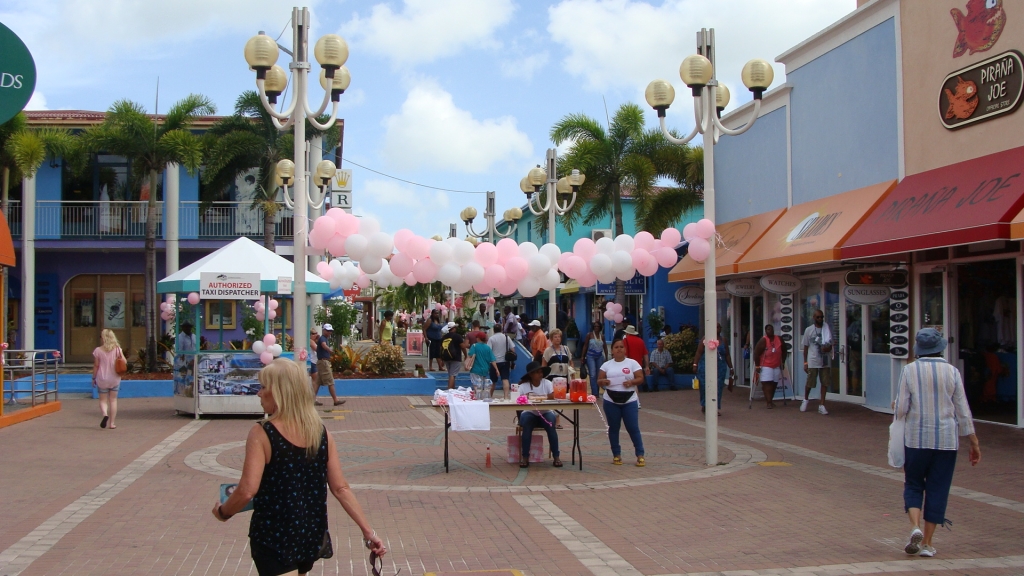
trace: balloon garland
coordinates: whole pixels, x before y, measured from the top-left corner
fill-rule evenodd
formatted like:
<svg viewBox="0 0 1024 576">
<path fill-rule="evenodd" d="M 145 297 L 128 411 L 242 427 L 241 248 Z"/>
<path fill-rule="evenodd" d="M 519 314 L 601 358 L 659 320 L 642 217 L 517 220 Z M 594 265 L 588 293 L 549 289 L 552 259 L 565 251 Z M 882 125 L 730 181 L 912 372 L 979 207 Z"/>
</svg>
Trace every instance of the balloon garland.
<svg viewBox="0 0 1024 576">
<path fill-rule="evenodd" d="M 700 263 L 710 254 L 710 240 L 715 234 L 714 224 L 706 219 L 686 225 L 682 234 L 675 228 L 664 229 L 659 239 L 644 230 L 633 236 L 623 234 L 613 239 L 605 237 L 595 241 L 585 237 L 576 241 L 572 251 L 563 253 L 557 245 L 549 243 L 539 247 L 532 243 L 518 244 L 508 237 L 493 244 L 483 242 L 475 245 L 465 240 L 450 238 L 440 241 L 419 236 L 407 229 L 398 230 L 393 236 L 381 231 L 379 222 L 372 218 L 358 218 L 338 208 L 331 208 L 326 214 L 317 218 L 309 235 L 310 245 L 316 250 L 326 251 L 335 257 L 348 256 L 350 261 L 333 260 L 317 263 L 317 274 L 335 290 L 354 285 L 365 289 L 372 281 L 383 287 L 432 283 L 438 281 L 450 287 L 457 293 L 475 292 L 489 295 L 494 289 L 506 297 L 518 292 L 525 297 L 534 297 L 542 290 L 554 290 L 561 281 L 559 271 L 585 287 L 632 278 L 637 272 L 649 278 L 661 268 L 671 268 L 679 260 L 674 248 L 685 238 L 689 243 L 689 255 Z M 452 307 L 461 307 L 461 302 L 451 302 Z"/>
</svg>

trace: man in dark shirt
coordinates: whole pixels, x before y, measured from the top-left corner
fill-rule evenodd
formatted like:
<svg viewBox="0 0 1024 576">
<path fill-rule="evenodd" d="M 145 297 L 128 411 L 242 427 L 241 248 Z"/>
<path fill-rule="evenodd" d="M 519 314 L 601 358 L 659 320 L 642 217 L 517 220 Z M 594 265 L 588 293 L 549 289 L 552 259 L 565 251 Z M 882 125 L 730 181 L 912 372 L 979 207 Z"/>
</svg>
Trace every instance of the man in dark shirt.
<svg viewBox="0 0 1024 576">
<path fill-rule="evenodd" d="M 461 371 L 463 359 L 463 351 L 469 346 L 465 343 L 465 339 L 455 330 L 456 324 L 450 321 L 442 330 L 443 331 L 441 343 L 441 359 L 445 362 L 448 374 L 448 389 L 454 389 L 456 375 Z"/>
<path fill-rule="evenodd" d="M 316 356 L 317 354 L 317 374 L 320 386 L 327 386 L 335 406 L 344 404 L 347 400 L 339 400 L 336 394 L 331 359 L 333 352 L 331 348 L 329 339 L 333 333 L 333 328 L 331 324 L 324 324 L 322 328 L 323 333 L 317 341 Z M 314 405 L 321 406 L 324 404 L 317 400 Z"/>
</svg>

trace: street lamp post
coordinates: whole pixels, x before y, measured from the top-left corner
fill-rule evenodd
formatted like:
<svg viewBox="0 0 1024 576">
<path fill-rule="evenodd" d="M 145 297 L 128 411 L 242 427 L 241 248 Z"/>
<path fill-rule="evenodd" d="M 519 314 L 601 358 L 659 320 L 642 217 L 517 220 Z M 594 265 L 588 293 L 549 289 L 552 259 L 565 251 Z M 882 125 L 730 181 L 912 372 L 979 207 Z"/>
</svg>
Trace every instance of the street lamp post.
<svg viewBox="0 0 1024 576">
<path fill-rule="evenodd" d="M 299 345 L 307 331 L 308 304 L 305 277 L 307 266 L 306 246 L 308 229 L 307 222 L 308 204 L 323 206 L 323 196 L 317 202 L 310 198 L 306 183 L 307 174 L 305 125 L 306 121 L 319 130 L 326 130 L 333 126 L 337 118 L 340 95 L 349 87 L 350 75 L 344 64 L 348 56 L 348 48 L 341 36 L 330 34 L 321 37 L 315 44 L 314 55 L 321 68 L 320 81 L 325 93 L 321 106 L 315 112 L 310 109 L 307 100 L 308 77 L 311 67 L 308 57 L 308 36 L 311 16 L 307 8 L 293 8 L 291 23 L 293 36 L 290 68 L 294 75 L 294 85 L 290 104 L 284 112 L 279 113 L 274 108 L 278 97 L 286 88 L 288 81 L 287 73 L 277 63 L 279 51 L 276 41 L 261 33 L 251 38 L 245 45 L 245 59 L 257 75 L 256 85 L 262 103 L 278 130 L 294 129 L 294 161 L 282 160 L 277 167 L 277 176 L 285 186 L 284 195 L 286 204 L 293 209 L 294 266 L 293 281 L 293 295 L 296 312 L 293 319 L 294 346 L 296 353 L 305 348 Z M 316 167 L 316 178 L 322 183 L 329 182 L 336 168 L 330 160 L 323 160 Z M 329 118 L 324 124 L 315 119 L 324 113 L 329 103 L 333 105 Z M 287 183 L 294 180 L 294 203 L 288 196 Z M 327 192 L 321 184 L 324 196 Z"/>
<path fill-rule="evenodd" d="M 556 221 L 557 215 L 564 215 L 574 206 L 580 186 L 584 183 L 585 176 L 574 168 L 569 176 L 558 180 L 556 171 L 557 149 L 547 149 L 546 160 L 546 169 L 538 166 L 531 170 L 520 182 L 520 188 L 526 194 L 528 207 L 534 215 L 539 216 L 547 211 L 548 219 L 549 242 L 555 244 Z M 549 332 L 556 328 L 557 301 L 556 296 L 556 287 L 549 290 Z M 534 193 L 539 192 L 546 182 L 547 187 L 545 200 L 542 206 L 539 194 L 534 197 Z M 557 200 L 559 194 L 567 196 L 572 195 L 564 205 Z"/>
<path fill-rule="evenodd" d="M 721 135 L 739 135 L 751 128 L 758 117 L 763 92 L 771 85 L 774 75 L 771 65 L 766 60 L 756 59 L 748 61 L 742 69 L 742 82 L 753 93 L 754 103 L 751 119 L 739 129 L 727 129 L 719 119 L 720 113 L 728 105 L 729 90 L 715 78 L 715 54 L 714 29 L 701 29 L 697 34 L 697 53 L 684 59 L 680 67 L 681 80 L 691 89 L 694 100 L 695 127 L 687 137 L 679 140 L 671 135 L 666 127 L 665 112 L 674 99 L 674 88 L 665 80 L 656 80 L 648 85 L 645 95 L 647 101 L 657 112 L 663 133 L 670 142 L 682 145 L 692 140 L 698 133 L 702 134 L 704 155 L 704 217 L 715 222 L 714 162 L 714 146 Z M 717 395 L 717 357 L 708 358 L 709 349 L 705 348 L 705 371 L 706 425 L 706 466 L 718 465 Z M 705 262 L 704 327 L 705 343 L 714 339 L 718 332 L 715 248 L 714 244 Z"/>
<path fill-rule="evenodd" d="M 522 210 L 516 207 L 506 210 L 503 215 L 503 219 L 507 226 L 505 232 L 499 231 L 495 218 L 496 195 L 494 191 L 487 191 L 486 196 L 486 202 L 484 214 L 485 220 L 485 229 L 480 232 L 475 231 L 472 224 L 477 215 L 477 210 L 472 207 L 466 207 L 460 213 L 460 219 L 464 222 L 469 236 L 478 239 L 484 239 L 493 244 L 497 238 L 507 238 L 516 232 L 518 220 L 522 217 Z M 494 315 L 493 304 L 487 304 L 487 317 L 493 319 Z M 492 294 L 497 295 L 496 291 Z"/>
</svg>

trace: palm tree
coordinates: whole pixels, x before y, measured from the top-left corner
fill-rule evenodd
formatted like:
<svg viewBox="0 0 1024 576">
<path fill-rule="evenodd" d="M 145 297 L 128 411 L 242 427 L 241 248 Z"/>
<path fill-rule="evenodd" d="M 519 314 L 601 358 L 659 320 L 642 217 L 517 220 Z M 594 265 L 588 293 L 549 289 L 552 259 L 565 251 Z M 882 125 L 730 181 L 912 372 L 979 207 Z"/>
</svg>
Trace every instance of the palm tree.
<svg viewBox="0 0 1024 576">
<path fill-rule="evenodd" d="M 102 151 L 127 158 L 136 173 L 149 175 L 149 196 L 147 210 L 145 246 L 145 317 L 147 345 L 146 350 L 147 371 L 155 371 L 157 354 L 156 271 L 157 193 L 159 178 L 168 163 L 181 164 L 192 175 L 198 170 L 203 160 L 203 147 L 201 139 L 190 130 L 199 117 L 216 113 L 213 103 L 205 96 L 192 94 L 175 103 L 162 119 L 148 115 L 140 104 L 126 100 L 116 101 L 108 111 L 102 124 L 88 128 L 83 136 L 90 149 L 97 152 Z"/>
<path fill-rule="evenodd" d="M 626 102 L 617 110 L 606 131 L 597 120 L 583 114 L 570 114 L 558 121 L 551 130 L 551 139 L 557 145 L 569 142 L 569 149 L 558 161 L 558 175 L 566 175 L 573 169 L 578 169 L 587 176 L 578 194 L 575 207 L 562 217 L 562 224 L 570 233 L 576 223 L 591 225 L 610 215 L 615 236 L 623 234 L 622 201 L 623 189 L 627 190 L 636 207 L 636 223 L 638 228 L 655 232 L 675 223 L 689 210 L 700 204 L 700 185 L 692 179 L 693 163 L 698 155 L 688 147 L 671 145 L 659 131 L 645 129 L 644 110 L 635 104 Z M 624 282 L 616 281 L 616 302 L 624 305 Z M 660 178 L 668 178 L 676 182 L 678 186 L 656 189 L 656 184 Z M 540 228 L 546 227 L 546 219 L 537 219 Z"/>
<path fill-rule="evenodd" d="M 15 181 L 21 179 L 21 174 L 13 156 L 11 144 L 12 136 L 26 129 L 27 119 L 23 112 L 18 114 L 0 126 L 0 170 L 2 170 L 2 181 L 0 189 L 0 211 L 6 216 L 8 215 L 7 208 L 9 189 L 12 176 Z"/>
<path fill-rule="evenodd" d="M 236 101 L 234 114 L 219 121 L 205 135 L 207 155 L 203 176 L 209 195 L 218 194 L 235 183 L 237 177 L 253 169 L 258 169 L 256 194 L 251 207 L 260 209 L 264 216 L 264 247 L 274 251 L 274 217 L 280 208 L 277 200 L 278 186 L 275 181 L 275 165 L 282 159 L 292 159 L 294 148 L 294 138 L 292 133 L 282 133 L 274 125 L 271 117 L 264 108 L 256 91 L 246 91 L 241 94 Z M 337 147 L 339 131 L 337 125 L 326 131 L 317 130 L 307 120 L 306 127 L 307 140 L 319 136 L 323 136 L 323 149 Z"/>
</svg>

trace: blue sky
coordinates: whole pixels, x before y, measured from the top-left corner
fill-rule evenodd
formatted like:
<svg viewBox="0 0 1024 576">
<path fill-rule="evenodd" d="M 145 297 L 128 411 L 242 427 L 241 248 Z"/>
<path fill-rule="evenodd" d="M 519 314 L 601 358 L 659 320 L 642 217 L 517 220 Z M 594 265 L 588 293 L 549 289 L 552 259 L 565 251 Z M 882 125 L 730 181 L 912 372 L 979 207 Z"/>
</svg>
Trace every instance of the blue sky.
<svg viewBox="0 0 1024 576">
<path fill-rule="evenodd" d="M 643 91 L 649 81 L 660 77 L 676 85 L 678 103 L 669 110 L 669 125 L 688 132 L 693 122 L 689 97 L 677 75 L 680 61 L 695 50 L 695 32 L 702 27 L 716 28 L 719 76 L 733 91 L 730 109 L 751 99 L 739 80 L 740 67 L 751 57 L 773 58 L 854 10 L 856 0 L 673 0 L 647 2 L 626 0 L 396 0 L 392 1 L 310 0 L 314 37 L 339 32 L 349 43 L 352 85 L 342 98 L 341 115 L 346 121 L 344 156 L 360 164 L 407 180 L 455 190 L 498 191 L 497 213 L 524 201 L 517 184 L 531 166 L 543 162 L 552 124 L 568 113 L 584 113 L 600 119 L 626 101 L 644 104 Z M 116 99 L 129 98 L 152 110 L 159 75 L 161 109 L 192 91 L 210 96 L 222 114 L 230 113 L 237 94 L 255 85 L 241 52 L 246 40 L 260 29 L 275 38 L 288 23 L 293 3 L 276 0 L 6 0 L 0 10 L 0 20 L 22 37 L 35 57 L 39 75 L 31 108 L 106 110 Z M 484 196 L 431 190 L 392 180 L 348 164 L 354 171 L 354 213 L 378 217 L 387 232 L 407 227 L 422 235 L 447 234 L 448 225 L 467 204 L 483 210 Z M 777 64 L 775 86 L 785 82 L 784 69 Z M 318 102 L 322 91 L 314 80 L 311 100 Z M 280 40 L 290 45 L 290 30 Z"/>
</svg>

